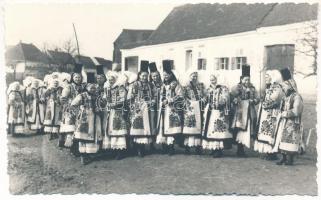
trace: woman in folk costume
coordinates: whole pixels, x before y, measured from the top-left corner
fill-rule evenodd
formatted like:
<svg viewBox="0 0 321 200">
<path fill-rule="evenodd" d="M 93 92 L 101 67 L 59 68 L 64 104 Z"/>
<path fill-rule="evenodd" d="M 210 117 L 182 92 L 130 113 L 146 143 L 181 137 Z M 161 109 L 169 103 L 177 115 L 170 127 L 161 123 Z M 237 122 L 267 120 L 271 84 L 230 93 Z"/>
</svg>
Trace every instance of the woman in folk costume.
<svg viewBox="0 0 321 200">
<path fill-rule="evenodd" d="M 207 95 L 207 103 L 204 114 L 204 122 L 202 146 L 204 150 L 205 149 L 212 150 L 213 157 L 220 157 L 223 155 L 224 143 L 231 142 L 233 137 L 229 130 L 229 121 L 230 101 L 230 97 L 229 90 L 226 86 L 217 84 L 217 77 L 214 75 L 210 75 L 210 81 L 211 83 L 206 93 Z"/>
<path fill-rule="evenodd" d="M 129 90 L 128 97 L 129 103 L 131 108 L 130 115 L 130 120 L 131 124 L 130 135 L 133 138 L 134 148 L 137 149 L 137 152 L 140 157 L 143 157 L 145 153 L 145 145 L 148 144 L 150 145 L 152 143 L 151 110 L 155 104 L 155 101 L 153 92 L 153 88 L 148 79 L 148 65 L 149 65 L 148 61 L 141 61 L 141 68 L 138 74 L 137 79 L 131 86 Z"/>
<path fill-rule="evenodd" d="M 74 136 L 77 141 L 79 141 L 79 151 L 81 155 L 81 163 L 86 164 L 90 161 L 91 157 L 89 156 L 98 152 L 100 148 L 102 139 L 103 128 L 102 123 L 103 123 L 102 112 L 101 100 L 97 94 L 97 84 L 93 84 L 94 80 L 89 79 L 86 88 L 86 92 L 77 95 L 71 102 L 71 106 L 75 106 L 80 107 L 78 122 L 76 124 L 76 129 L 74 133 Z"/>
<path fill-rule="evenodd" d="M 125 86 L 127 79 L 125 75 L 118 73 L 114 71 L 110 71 L 107 73 L 108 81 L 105 85 L 105 90 L 104 94 L 103 99 L 107 104 L 105 112 L 104 129 L 104 136 L 102 148 L 109 149 L 113 150 L 116 154 L 116 160 L 122 159 L 125 155 L 125 151 L 127 148 L 127 144 L 126 137 L 128 133 L 128 124 L 127 113 L 126 108 L 127 90 Z"/>
<path fill-rule="evenodd" d="M 41 101 L 45 103 L 46 109 L 45 107 L 44 128 L 44 132 L 50 134 L 49 136 L 49 140 L 54 139 L 52 138 L 56 137 L 59 132 L 62 115 L 62 108 L 61 103 L 59 97 L 61 96 L 62 92 L 62 88 L 60 85 L 60 81 L 59 76 L 57 73 L 53 73 L 50 78 L 48 82 L 48 87 L 45 91 L 41 98 L 42 98 Z"/>
<path fill-rule="evenodd" d="M 278 150 L 282 155 L 282 159 L 276 163 L 279 165 L 285 164 L 286 165 L 293 165 L 293 158 L 295 154 L 299 151 L 299 147 L 301 136 L 302 129 L 301 122 L 301 118 L 303 110 L 303 101 L 300 95 L 297 90 L 296 84 L 288 68 L 280 70 L 283 80 L 281 84 L 282 90 L 284 91 L 285 95 L 281 102 L 280 107 L 280 113 L 277 122 L 276 132 L 277 134 L 274 149 L 276 151 Z"/>
<path fill-rule="evenodd" d="M 158 112 L 158 118 L 157 122 L 158 126 L 158 132 L 156 140 L 156 144 L 162 144 L 163 153 L 167 153 L 170 155 L 174 155 L 174 147 L 175 137 L 181 135 L 182 131 L 183 117 L 182 119 L 183 105 L 184 102 L 183 97 L 183 91 L 175 75 L 172 70 L 172 63 L 167 60 L 163 60 L 163 71 L 164 69 L 163 75 L 164 81 L 160 91 L 160 112 Z"/>
<path fill-rule="evenodd" d="M 97 65 L 96 68 L 97 76 L 96 74 L 97 87 L 98 85 L 97 90 L 98 95 L 99 95 L 103 96 L 104 92 L 104 85 L 107 80 L 107 79 L 104 73 L 103 66 L 104 65 Z"/>
<path fill-rule="evenodd" d="M 20 85 L 19 82 L 14 82 L 9 85 L 9 86 L 7 90 L 8 101 L 7 116 L 8 129 L 8 133 L 13 135 L 18 134 L 24 134 L 25 132 L 25 107 L 23 86 Z"/>
<path fill-rule="evenodd" d="M 65 85 L 62 92 L 60 99 L 63 105 L 63 114 L 59 137 L 59 142 L 58 142 L 60 147 L 64 146 L 68 147 L 72 147 L 71 150 L 72 154 L 77 152 L 77 146 L 76 141 L 74 144 L 73 141 L 73 136 L 75 129 L 76 123 L 76 119 L 78 115 L 79 111 L 79 107 L 75 106 L 71 106 L 71 103 L 74 98 L 78 95 L 84 92 L 85 92 L 86 87 L 84 82 L 83 84 L 83 77 L 81 73 L 82 71 L 82 64 L 76 64 L 74 70 L 74 71 L 71 75 L 70 79 L 70 83 Z"/>
<path fill-rule="evenodd" d="M 157 127 L 157 123 L 158 113 L 160 110 L 160 93 L 162 85 L 163 84 L 161 78 L 159 71 L 157 70 L 156 63 L 154 62 L 150 63 L 149 62 L 149 67 L 150 75 L 149 80 L 152 85 L 155 103 L 151 109 L 150 115 L 151 117 L 151 126 L 153 138 L 153 142 L 152 142 L 150 147 L 151 151 L 155 151 L 154 142 L 156 142 L 156 137 L 158 132 Z"/>
<path fill-rule="evenodd" d="M 275 142 L 275 132 L 277 117 L 280 111 L 279 107 L 284 94 L 280 85 L 282 78 L 280 72 L 277 70 L 271 70 L 266 72 L 265 79 L 265 89 L 264 94 L 259 106 L 258 115 L 258 124 L 257 122 L 258 130 L 257 137 L 254 143 L 254 150 L 260 153 L 266 153 L 265 159 L 270 160 L 276 160 L 277 156 L 275 152 L 271 151 Z"/>
<path fill-rule="evenodd" d="M 190 154 L 190 148 L 195 146 L 197 154 L 201 154 L 201 139 L 203 120 L 203 107 L 206 101 L 205 94 L 205 89 L 204 84 L 198 81 L 198 75 L 197 71 L 189 71 L 187 75 L 189 79 L 183 86 L 184 97 L 185 101 L 184 120 L 183 128 L 182 133 L 184 137 L 184 141 L 185 151 L 186 154 Z"/>
<path fill-rule="evenodd" d="M 251 135 L 253 137 L 255 136 L 257 117 L 255 106 L 259 103 L 259 98 L 257 92 L 255 88 L 250 81 L 250 65 L 242 65 L 242 75 L 240 79 L 240 83 L 233 87 L 231 91 L 231 99 L 234 113 L 233 114 L 231 128 L 234 129 L 236 136 L 236 141 L 238 144 L 237 152 L 237 156 L 243 157 L 246 156 L 244 150 L 244 146 L 250 148 Z"/>
<path fill-rule="evenodd" d="M 27 121 L 30 130 L 38 134 L 43 132 L 43 126 L 45 111 L 45 106 L 44 102 L 41 101 L 41 97 L 44 93 L 46 89 L 41 80 L 37 79 L 33 79 L 30 87 L 26 88 L 26 113 Z"/>
</svg>

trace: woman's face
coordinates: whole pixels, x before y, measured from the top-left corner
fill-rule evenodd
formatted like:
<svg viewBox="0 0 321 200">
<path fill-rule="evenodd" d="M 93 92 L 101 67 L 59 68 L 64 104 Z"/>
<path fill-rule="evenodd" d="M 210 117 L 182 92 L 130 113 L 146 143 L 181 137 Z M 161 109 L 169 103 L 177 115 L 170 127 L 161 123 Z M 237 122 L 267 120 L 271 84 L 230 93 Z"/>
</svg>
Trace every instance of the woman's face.
<svg viewBox="0 0 321 200">
<path fill-rule="evenodd" d="M 195 82 L 198 80 L 198 74 L 196 73 L 192 73 L 190 76 L 190 81 Z"/>
<path fill-rule="evenodd" d="M 54 80 L 53 83 L 53 87 L 57 88 L 59 84 L 58 80 Z"/>
<path fill-rule="evenodd" d="M 139 77 L 141 81 L 146 82 L 148 81 L 148 73 L 147 72 L 143 72 L 139 75 L 141 76 Z"/>
<path fill-rule="evenodd" d="M 13 88 L 13 90 L 18 91 L 20 88 L 19 84 L 15 84 Z"/>
<path fill-rule="evenodd" d="M 286 93 L 292 88 L 288 82 L 286 81 L 284 81 L 280 84 L 284 92 Z"/>
<path fill-rule="evenodd" d="M 81 75 L 79 74 L 74 74 L 73 79 L 73 80 L 76 84 L 80 84 L 81 82 Z"/>
<path fill-rule="evenodd" d="M 170 74 L 164 71 L 163 74 L 164 80 L 167 81 L 170 79 Z"/>
<path fill-rule="evenodd" d="M 39 82 L 37 81 L 33 81 L 33 83 L 32 83 L 35 88 L 38 88 L 39 84 Z"/>
<path fill-rule="evenodd" d="M 94 84 L 90 84 L 92 85 L 88 86 L 88 92 L 92 94 L 94 94 L 96 91 L 96 86 Z"/>
<path fill-rule="evenodd" d="M 247 77 L 243 77 L 242 80 L 242 84 L 246 85 L 244 86 L 249 86 L 250 82 L 250 77 L 246 76 Z"/>
<path fill-rule="evenodd" d="M 271 76 L 267 74 L 265 76 L 265 82 L 266 84 L 270 84 L 271 82 Z"/>
<path fill-rule="evenodd" d="M 212 85 L 216 85 L 217 81 L 217 78 L 215 76 L 211 76 L 210 79 L 210 81 Z"/>
<path fill-rule="evenodd" d="M 97 75 L 97 83 L 100 85 L 104 84 L 105 80 L 105 77 L 102 75 Z"/>
<path fill-rule="evenodd" d="M 114 85 L 115 81 L 116 83 L 116 78 L 114 76 L 110 76 L 109 75 L 108 80 L 110 86 Z"/>
<path fill-rule="evenodd" d="M 160 74 L 157 72 L 153 72 L 151 75 L 153 81 L 159 81 L 160 79 Z"/>
</svg>

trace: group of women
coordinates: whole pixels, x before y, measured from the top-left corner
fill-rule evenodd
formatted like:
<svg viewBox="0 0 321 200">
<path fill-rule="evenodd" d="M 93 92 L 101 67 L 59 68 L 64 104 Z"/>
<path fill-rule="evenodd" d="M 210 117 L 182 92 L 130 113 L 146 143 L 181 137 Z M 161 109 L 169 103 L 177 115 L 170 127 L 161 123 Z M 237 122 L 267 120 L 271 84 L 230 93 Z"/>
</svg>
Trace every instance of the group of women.
<svg viewBox="0 0 321 200">
<path fill-rule="evenodd" d="M 276 164 L 293 165 L 293 155 L 298 152 L 301 134 L 301 117 L 303 109 L 303 101 L 297 90 L 296 85 L 288 69 L 267 71 L 265 80 L 266 86 L 263 97 L 259 97 L 255 88 L 250 81 L 250 66 L 246 65 L 242 66 L 242 73 L 239 83 L 230 89 L 226 86 L 218 83 L 216 75 L 210 75 L 210 84 L 207 88 L 198 78 L 198 71 L 191 71 L 188 75 L 188 81 L 183 81 L 178 79 L 172 69 L 172 62 L 164 60 L 162 64 L 163 73 L 158 72 L 155 62 L 141 61 L 138 74 L 113 69 L 104 74 L 101 66 L 97 66 L 97 74 L 94 80 L 85 80 L 81 72 L 82 65 L 77 64 L 72 75 L 56 72 L 46 76 L 43 81 L 34 78 L 26 79 L 23 86 L 17 82 L 11 83 L 7 91 L 8 97 L 8 131 L 13 134 L 36 132 L 40 133 L 44 132 L 49 134 L 49 139 L 58 138 L 58 146 L 70 148 L 72 153 L 81 157 L 81 162 L 86 164 L 94 153 L 105 151 L 113 151 L 117 160 L 123 158 L 129 150 L 134 150 L 138 156 L 144 157 L 147 145 L 150 151 L 155 150 L 155 144 L 161 145 L 163 153 L 171 155 L 175 153 L 175 144 L 185 148 L 185 154 L 191 154 L 192 149 L 197 154 L 201 154 L 206 150 L 210 150 L 214 158 L 223 156 L 223 150 L 231 148 L 232 144 L 237 144 L 237 156 L 242 157 L 246 156 L 243 146 L 250 148 L 252 138 L 254 146 L 254 150 L 266 155 L 265 159 L 272 160 L 277 159 L 277 153 L 282 153 L 282 158 Z"/>
</svg>

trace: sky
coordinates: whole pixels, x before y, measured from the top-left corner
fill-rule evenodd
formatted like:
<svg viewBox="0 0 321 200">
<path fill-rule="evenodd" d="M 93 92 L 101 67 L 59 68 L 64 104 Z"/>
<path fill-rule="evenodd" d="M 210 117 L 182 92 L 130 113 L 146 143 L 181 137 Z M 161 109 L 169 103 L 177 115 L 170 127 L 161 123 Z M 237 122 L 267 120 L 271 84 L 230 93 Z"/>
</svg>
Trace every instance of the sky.
<svg viewBox="0 0 321 200">
<path fill-rule="evenodd" d="M 126 3 L 116 4 L 107 3 L 101 4 L 95 3 L 89 4 L 26 4 L 17 3 L 13 4 L 7 4 L 4 9 L 5 25 L 5 45 L 15 45 L 21 41 L 25 43 L 34 43 L 39 49 L 43 49 L 44 45 L 51 47 L 57 46 L 60 47 L 67 40 L 75 40 L 72 23 L 75 23 L 80 49 L 80 54 L 93 57 L 101 57 L 112 60 L 113 43 L 123 29 L 156 29 L 158 25 L 162 22 L 174 7 L 181 4 L 173 4 L 167 3 L 162 4 L 158 3 Z"/>
</svg>

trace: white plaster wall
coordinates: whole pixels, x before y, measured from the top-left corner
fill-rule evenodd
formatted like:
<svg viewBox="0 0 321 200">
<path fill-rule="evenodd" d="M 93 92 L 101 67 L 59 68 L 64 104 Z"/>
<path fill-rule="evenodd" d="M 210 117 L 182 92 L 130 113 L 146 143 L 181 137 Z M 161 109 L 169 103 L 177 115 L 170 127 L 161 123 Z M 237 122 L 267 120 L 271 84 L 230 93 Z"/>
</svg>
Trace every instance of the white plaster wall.
<svg viewBox="0 0 321 200">
<path fill-rule="evenodd" d="M 265 46 L 279 44 L 294 44 L 297 49 L 304 50 L 305 48 L 299 40 L 303 38 L 309 24 L 305 23 L 287 25 L 261 28 L 254 31 L 203 39 L 193 40 L 140 47 L 128 50 L 122 50 L 122 59 L 124 64 L 124 58 L 128 56 L 138 56 L 139 60 L 148 60 L 151 62 L 156 62 L 158 69 L 162 70 L 161 64 L 163 59 L 170 59 L 174 60 L 176 69 L 181 76 L 186 76 L 185 53 L 188 49 L 193 51 L 193 58 L 192 65 L 194 69 L 197 69 L 197 58 L 203 58 L 207 59 L 207 67 L 206 72 L 201 72 L 201 80 L 204 81 L 208 80 L 209 74 L 214 73 L 219 75 L 219 80 L 230 87 L 237 83 L 241 74 L 241 70 L 216 70 L 215 58 L 222 57 L 229 57 L 231 63 L 231 57 L 247 57 L 247 63 L 251 65 L 251 80 L 258 89 L 263 87 L 264 83 L 264 69 L 263 71 Z M 294 69 L 306 73 L 312 72 L 310 66 L 314 59 L 305 55 L 295 52 Z M 298 83 L 299 92 L 315 95 L 315 89 L 305 89 L 307 83 L 312 86 L 308 88 L 316 88 L 316 83 L 313 78 L 305 79 L 295 74 L 294 76 Z"/>
</svg>

